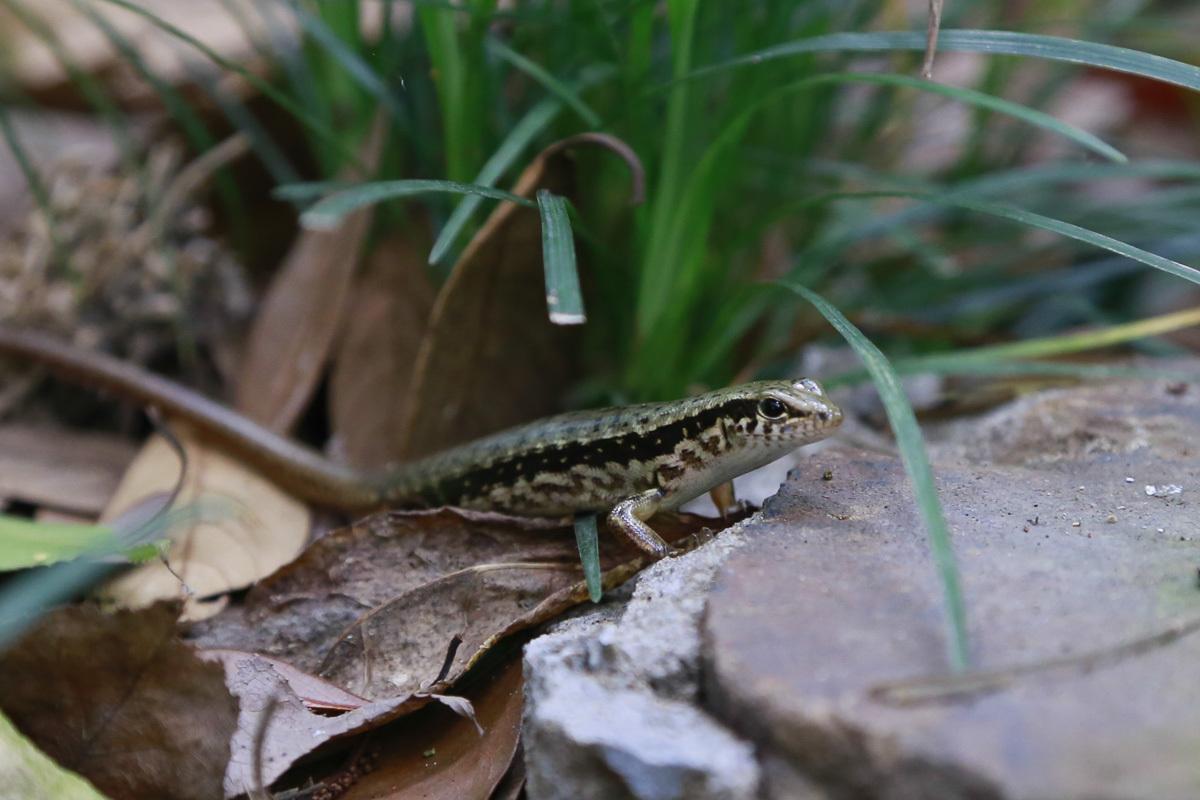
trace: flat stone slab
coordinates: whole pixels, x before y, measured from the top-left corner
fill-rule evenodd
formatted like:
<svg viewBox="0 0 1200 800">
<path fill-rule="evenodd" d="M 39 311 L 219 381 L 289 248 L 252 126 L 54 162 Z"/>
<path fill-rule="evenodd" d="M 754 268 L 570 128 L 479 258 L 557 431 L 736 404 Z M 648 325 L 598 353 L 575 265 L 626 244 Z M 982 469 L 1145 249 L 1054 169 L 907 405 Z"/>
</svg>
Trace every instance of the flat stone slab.
<svg viewBox="0 0 1200 800">
<path fill-rule="evenodd" d="M 990 671 L 968 685 L 944 683 L 948 661 L 941 591 L 908 482 L 895 456 L 842 447 L 828 448 L 800 467 L 758 518 L 741 527 L 748 544 L 733 551 L 718 573 L 704 619 L 702 681 L 708 710 L 760 745 L 763 756 L 836 797 L 909 798 L 1200 798 L 1200 632 L 1200 588 L 1200 511 L 1193 500 L 1200 489 L 1200 398 L 1196 389 L 1162 384 L 1114 383 L 1035 395 L 983 418 L 947 426 L 933 452 L 939 490 L 952 533 L 967 600 L 974 669 Z"/>
</svg>

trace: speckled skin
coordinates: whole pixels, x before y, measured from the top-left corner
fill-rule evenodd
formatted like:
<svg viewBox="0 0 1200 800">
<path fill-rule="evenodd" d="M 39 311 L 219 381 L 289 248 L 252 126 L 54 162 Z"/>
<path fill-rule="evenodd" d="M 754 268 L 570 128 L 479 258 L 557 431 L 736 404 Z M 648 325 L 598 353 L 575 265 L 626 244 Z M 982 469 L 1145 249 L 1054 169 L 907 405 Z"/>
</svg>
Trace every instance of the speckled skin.
<svg viewBox="0 0 1200 800">
<path fill-rule="evenodd" d="M 556 516 L 584 511 L 607 511 L 626 497 L 656 488 L 664 494 L 658 508 L 673 509 L 719 484 L 772 461 L 802 445 L 824 438 L 841 423 L 841 413 L 815 381 L 760 381 L 677 401 L 575 412 L 552 417 L 514 428 L 403 466 L 381 480 L 385 502 L 402 505 L 419 501 L 536 516 Z M 782 402 L 786 413 L 779 419 L 767 419 L 758 408 L 768 396 Z"/>
<path fill-rule="evenodd" d="M 754 382 L 678 401 L 579 412 L 552 417 L 509 430 L 412 463 L 381 479 L 380 492 L 392 504 L 445 504 L 534 516 L 558 516 L 586 512 L 609 512 L 609 523 L 654 557 L 669 555 L 671 550 L 644 521 L 661 509 L 672 509 L 741 474 L 773 461 L 801 445 L 823 439 L 841 424 L 842 414 L 814 380 Z"/>
<path fill-rule="evenodd" d="M 670 548 L 644 523 L 655 511 L 673 508 L 744 473 L 779 458 L 799 446 L 825 438 L 841 423 L 842 414 L 814 380 L 802 379 L 750 383 L 681 400 L 570 413 L 533 422 L 379 473 L 364 473 L 336 464 L 181 386 L 117 360 L 0 324 L 0 353 L 28 358 L 77 380 L 103 387 L 192 423 L 216 443 L 238 454 L 283 488 L 315 504 L 355 511 L 387 506 L 451 505 L 531 516 L 555 516 L 608 511 L 610 524 L 655 557 L 670 554 Z"/>
</svg>

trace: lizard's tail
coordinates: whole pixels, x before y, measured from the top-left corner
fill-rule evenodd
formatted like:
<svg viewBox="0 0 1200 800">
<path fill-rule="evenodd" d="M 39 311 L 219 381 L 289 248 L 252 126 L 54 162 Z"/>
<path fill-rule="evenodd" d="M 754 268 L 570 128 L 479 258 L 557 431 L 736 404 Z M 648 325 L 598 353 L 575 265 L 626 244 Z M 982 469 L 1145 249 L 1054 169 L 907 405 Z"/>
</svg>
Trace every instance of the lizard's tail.
<svg viewBox="0 0 1200 800">
<path fill-rule="evenodd" d="M 42 365 L 67 380 L 104 389 L 138 404 L 155 407 L 167 417 L 179 418 L 199 430 L 216 445 L 240 457 L 286 491 L 317 505 L 351 511 L 365 511 L 383 504 L 383 487 L 395 481 L 392 476 L 361 472 L 331 461 L 313 450 L 282 437 L 234 411 L 186 387 L 112 357 L 64 343 L 46 335 L 0 324 L 0 355 L 12 356 Z"/>
</svg>

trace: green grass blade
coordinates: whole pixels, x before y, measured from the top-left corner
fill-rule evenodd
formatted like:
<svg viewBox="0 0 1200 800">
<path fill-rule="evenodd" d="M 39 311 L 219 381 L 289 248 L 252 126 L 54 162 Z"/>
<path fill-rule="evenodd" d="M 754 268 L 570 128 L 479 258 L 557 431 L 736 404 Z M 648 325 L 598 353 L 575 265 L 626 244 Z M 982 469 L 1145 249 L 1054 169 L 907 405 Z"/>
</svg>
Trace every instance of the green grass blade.
<svg viewBox="0 0 1200 800">
<path fill-rule="evenodd" d="M 100 538 L 97 546 L 76 553 L 69 559 L 42 569 L 27 570 L 16 574 L 0 588 L 0 650 L 35 622 L 46 609 L 70 598 L 126 566 L 130 561 L 143 560 L 159 552 L 157 544 L 170 536 L 173 529 L 206 520 L 218 520 L 241 512 L 223 499 L 196 501 L 184 507 L 153 515 L 149 520 L 143 520 L 136 514 L 114 521 L 111 527 L 103 527 L 108 535 Z M 16 520 L 41 530 L 44 525 L 23 520 Z"/>
<path fill-rule="evenodd" d="M 490 187 L 442 180 L 396 180 L 361 184 L 328 196 L 315 204 L 301 216 L 301 222 L 304 227 L 315 230 L 326 230 L 338 227 L 344 216 L 362 207 L 387 200 L 418 195 L 444 193 L 474 195 L 492 199 L 509 201 L 528 207 L 537 205 L 527 199 L 508 192 Z M 301 184 L 297 187 L 280 187 L 278 191 L 290 197 L 297 192 L 308 191 L 308 185 Z"/>
<path fill-rule="evenodd" d="M 485 164 L 474 180 L 475 185 L 491 187 L 516 160 L 532 141 L 546 129 L 562 109 L 561 103 L 554 99 L 546 99 L 534 106 L 511 130 L 505 139 Z M 447 220 L 432 247 L 428 258 L 429 264 L 437 264 L 445 257 L 471 216 L 483 201 L 483 197 L 476 195 L 466 195 Z"/>
<path fill-rule="evenodd" d="M 971 52 L 1027 56 L 1105 68 L 1155 79 L 1200 91 L 1200 67 L 1143 52 L 1115 46 L 1060 37 L 1007 31 L 950 29 L 939 32 L 938 50 L 945 52 Z M 838 33 L 802 39 L 763 49 L 722 62 L 694 70 L 682 79 L 689 80 L 805 53 L 840 51 L 860 52 L 906 50 L 923 51 L 926 46 L 925 33 L 899 31 L 894 32 Z"/>
<path fill-rule="evenodd" d="M 219 80 L 199 69 L 192 69 L 190 78 L 204 90 L 235 128 L 247 137 L 252 149 L 275 183 L 291 183 L 300 181 L 300 175 L 271 136 L 250 111 L 235 94 L 222 87 Z"/>
<path fill-rule="evenodd" d="M 385 83 L 380 75 L 351 49 L 325 22 L 293 0 L 290 4 L 292 10 L 304 31 L 330 56 L 339 64 L 356 84 L 381 104 L 400 127 L 409 127 L 408 115 L 399 102 L 395 94 Z"/>
<path fill-rule="evenodd" d="M 924 192 L 896 191 L 872 191 L 868 192 L 834 192 L 822 196 L 821 200 L 846 199 L 866 199 L 886 197 L 908 197 L 936 204 L 980 212 L 1056 233 L 1129 258 L 1194 283 L 1200 284 L 1200 270 L 1142 249 L 1101 233 L 1067 222 L 1007 205 L 966 198 L 954 192 L 939 194 Z M 847 240 L 840 240 L 839 245 L 847 244 Z"/>
<path fill-rule="evenodd" d="M 540 102 L 527 112 L 514 126 L 474 179 L 473 183 L 482 186 L 494 186 L 497 180 L 515 163 L 517 159 L 536 138 L 549 127 L 562 108 L 562 104 L 558 99 L 551 97 Z M 444 260 L 473 213 L 477 210 L 484 198 L 477 195 L 467 195 L 461 200 L 445 223 L 431 249 L 428 259 L 429 264 L 439 264 Z M 611 66 L 595 66 L 585 70 L 579 81 L 579 88 L 585 88 L 596 84 L 612 76 L 615 72 Z"/>
<path fill-rule="evenodd" d="M 330 180 L 326 181 L 314 181 L 290 183 L 275 187 L 272 191 L 272 196 L 277 199 L 295 202 L 303 202 L 317 199 L 341 191 L 354 188 L 357 184 L 347 181 Z"/>
<path fill-rule="evenodd" d="M 976 348 L 955 353 L 940 354 L 906 359 L 906 363 L 918 367 L 938 366 L 944 368 L 1006 360 L 1042 358 L 1086 351 L 1124 343 L 1200 325 L 1200 308 L 1193 308 L 1099 329 Z"/>
<path fill-rule="evenodd" d="M 61 245 L 57 244 L 55 216 L 49 192 L 13 126 L 5 105 L 0 102 L 0 134 L 13 156 L 25 180 L 36 205 L 44 217 L 52 238 L 56 241 L 55 248 L 61 253 Z"/>
<path fill-rule="evenodd" d="M 113 133 L 114 141 L 120 151 L 123 168 L 130 174 L 137 174 L 135 150 L 128 119 L 98 80 L 87 70 L 80 67 L 48 22 L 32 12 L 22 3 L 17 0 L 4 0 L 3 5 L 8 8 L 19 21 L 45 45 L 63 69 L 70 81 L 105 121 Z"/>
<path fill-rule="evenodd" d="M 852 73 L 836 73 L 836 74 L 817 76 L 811 80 L 816 84 L 831 82 L 848 82 L 905 87 L 941 95 L 956 101 L 1004 114 L 1041 128 L 1074 142 L 1113 162 L 1124 163 L 1128 161 L 1125 155 L 1096 136 L 1073 125 L 1063 122 L 1048 114 L 1011 101 L 971 89 L 956 87 L 936 82 L 898 74 Z"/>
<path fill-rule="evenodd" d="M 551 322 L 562 325 L 583 324 L 586 320 L 576 262 L 574 239 L 569 216 L 566 199 L 543 189 L 537 192 L 537 201 L 540 212 L 547 305 Z"/>
<path fill-rule="evenodd" d="M 78 557 L 86 553 L 116 549 L 118 538 L 109 526 L 38 522 L 7 515 L 0 515 L 0 572 L 39 566 L 43 566 Z"/>
<path fill-rule="evenodd" d="M 1077 225 L 1007 205 L 957 198 L 952 195 L 927 195 L 926 199 L 936 203 L 941 203 L 996 216 L 1056 233 L 1132 259 L 1165 272 L 1200 285 L 1200 270 L 1144 250 L 1117 239 Z"/>
<path fill-rule="evenodd" d="M 813 305 L 853 348 L 868 370 L 878 390 L 894 434 L 904 467 L 914 488 L 917 504 L 928 534 L 931 551 L 942 586 L 947 620 L 949 657 L 952 669 L 959 673 L 969 666 L 969 652 L 966 611 L 948 528 L 937 492 L 924 444 L 914 413 L 892 367 L 886 358 L 845 316 L 821 296 L 798 284 L 785 282 L 783 286 L 795 292 Z"/>
<path fill-rule="evenodd" d="M 1128 366 L 1052 361 L 1003 360 L 984 362 L 947 360 L 943 361 L 897 360 L 892 363 L 898 375 L 932 374 L 947 375 L 1014 376 L 1037 376 L 1075 378 L 1083 380 L 1163 380 L 1191 382 L 1200 379 L 1200 371 L 1150 366 Z M 858 383 L 868 377 L 864 374 L 835 376 L 825 383 L 830 386 Z"/>
<path fill-rule="evenodd" d="M 687 226 L 679 210 L 685 201 L 684 188 L 689 179 L 690 168 L 688 141 L 691 132 L 688 125 L 692 106 L 691 87 L 680 82 L 671 88 L 667 102 L 657 186 L 649 212 L 649 239 L 645 245 L 643 259 L 646 267 L 641 269 L 636 304 L 636 325 L 640 335 L 648 335 L 674 299 L 677 303 L 676 275 L 684 266 L 677 231 Z M 698 3 L 694 0 L 676 0 L 668 4 L 668 17 L 671 39 L 672 75 L 682 77 L 691 67 Z"/>
<path fill-rule="evenodd" d="M 471 82 L 484 80 L 484 74 L 472 74 L 473 48 L 478 38 L 471 32 L 479 27 L 474 20 L 460 33 L 457 17 L 459 11 L 457 7 L 422 4 L 416 7 L 416 13 L 436 76 L 437 101 L 441 112 L 446 177 L 455 180 L 464 180 L 478 168 L 476 158 L 481 153 L 483 137 L 481 98 L 481 87 Z M 462 6 L 474 6 L 472 2 Z"/>
<path fill-rule="evenodd" d="M 57 800 L 107 800 L 104 796 L 82 776 L 62 766 L 47 755 L 20 732 L 4 714 L 0 711 L 0 751 L 4 758 L 5 795 L 11 798 L 53 798 Z"/>
<path fill-rule="evenodd" d="M 350 163 L 358 163 L 357 157 L 338 134 L 302 108 L 264 79 L 224 57 L 202 42 L 176 26 L 163 20 L 150 11 L 128 0 L 101 0 L 129 11 L 147 20 L 156 27 L 195 49 L 218 66 L 239 75 L 270 100 L 291 114 Z"/>
<path fill-rule="evenodd" d="M 599 557 L 597 518 L 592 514 L 576 516 L 574 524 L 577 546 L 590 598 L 593 603 L 599 603 L 602 597 L 601 571 Z"/>
<path fill-rule="evenodd" d="M 489 44 L 490 49 L 503 59 L 541 85 L 548 91 L 569 107 L 592 129 L 599 129 L 602 125 L 600 116 L 581 99 L 577 92 L 536 63 L 496 39 L 490 39 Z"/>
</svg>

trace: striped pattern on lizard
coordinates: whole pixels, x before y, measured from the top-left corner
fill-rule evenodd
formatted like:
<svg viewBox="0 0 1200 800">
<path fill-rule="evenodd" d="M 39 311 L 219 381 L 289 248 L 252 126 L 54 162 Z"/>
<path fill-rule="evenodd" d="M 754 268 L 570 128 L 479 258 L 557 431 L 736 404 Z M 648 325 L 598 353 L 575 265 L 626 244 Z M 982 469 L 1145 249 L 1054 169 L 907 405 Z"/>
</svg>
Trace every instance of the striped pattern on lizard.
<svg viewBox="0 0 1200 800">
<path fill-rule="evenodd" d="M 77 381 L 102 387 L 190 422 L 218 445 L 234 452 L 286 490 L 317 505 L 357 512 L 383 507 L 448 505 L 528 516 L 562 516 L 586 513 L 607 513 L 610 526 L 648 554 L 660 559 L 674 551 L 646 522 L 658 510 L 670 510 L 740 475 L 777 459 L 800 446 L 826 438 L 842 423 L 842 413 L 813 379 L 754 382 L 675 401 L 574 412 L 542 419 L 379 472 L 361 472 L 331 461 L 182 386 L 105 355 L 66 345 L 49 337 L 0 325 L 0 353 L 32 360 Z"/>
</svg>

